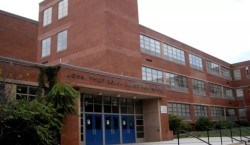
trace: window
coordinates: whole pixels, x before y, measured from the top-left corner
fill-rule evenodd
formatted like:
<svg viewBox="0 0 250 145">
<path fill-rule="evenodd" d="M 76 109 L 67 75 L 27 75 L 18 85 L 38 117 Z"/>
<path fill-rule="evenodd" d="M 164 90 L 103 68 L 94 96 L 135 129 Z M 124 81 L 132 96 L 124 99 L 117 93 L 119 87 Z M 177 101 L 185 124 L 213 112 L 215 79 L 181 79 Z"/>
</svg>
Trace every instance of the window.
<svg viewBox="0 0 250 145">
<path fill-rule="evenodd" d="M 243 90 L 241 87 L 240 89 L 236 89 L 236 92 L 237 100 L 243 100 L 244 99 L 244 95 Z"/>
<path fill-rule="evenodd" d="M 199 119 L 201 117 L 207 117 L 208 115 L 208 111 L 207 106 L 196 105 L 194 106 L 196 119 Z"/>
<path fill-rule="evenodd" d="M 227 120 L 236 121 L 237 119 L 236 113 L 235 109 L 231 108 L 227 108 L 226 111 L 226 118 Z"/>
<path fill-rule="evenodd" d="M 249 69 L 250 67 L 248 65 L 246 68 L 246 74 L 248 79 L 250 79 L 250 74 Z"/>
<path fill-rule="evenodd" d="M 22 85 L 17 85 L 16 88 L 16 99 L 18 100 L 25 99 L 32 100 L 36 98 L 37 97 L 37 93 L 38 91 L 37 87 Z"/>
<path fill-rule="evenodd" d="M 47 25 L 51 24 L 52 20 L 52 7 L 49 8 L 45 10 L 44 9 L 43 18 L 43 26 L 47 26 Z"/>
<path fill-rule="evenodd" d="M 227 79 L 232 80 L 232 77 L 231 70 L 227 68 L 223 67 L 221 67 L 221 73 L 222 77 L 226 78 Z"/>
<path fill-rule="evenodd" d="M 65 30 L 63 31 L 59 33 L 58 32 L 57 45 L 57 50 L 58 52 L 66 49 L 67 47 L 67 30 Z"/>
<path fill-rule="evenodd" d="M 181 118 L 186 120 L 187 118 L 187 120 L 191 119 L 190 116 L 190 105 L 186 104 L 173 103 L 169 103 L 168 106 L 168 110 L 169 114 L 173 114 L 179 116 Z"/>
<path fill-rule="evenodd" d="M 205 82 L 203 81 L 198 80 L 194 79 L 192 81 L 193 89 L 193 93 L 199 95 L 206 95 Z"/>
<path fill-rule="evenodd" d="M 227 99 L 231 99 L 229 100 L 233 99 L 234 101 L 233 89 L 225 87 L 224 88 L 224 98 Z"/>
<path fill-rule="evenodd" d="M 208 73 L 214 75 L 219 76 L 220 74 L 220 66 L 218 64 L 208 61 L 206 61 L 206 69 Z"/>
<path fill-rule="evenodd" d="M 137 138 L 144 138 L 144 128 L 143 115 L 136 115 L 136 124 Z"/>
<path fill-rule="evenodd" d="M 163 83 L 163 72 L 158 70 L 145 67 L 142 67 L 142 79 L 144 80 L 156 82 L 161 83 Z"/>
<path fill-rule="evenodd" d="M 101 113 L 102 111 L 102 98 L 101 96 L 89 95 L 84 95 L 85 103 L 85 112 L 92 112 Z"/>
<path fill-rule="evenodd" d="M 243 109 L 239 109 L 239 118 L 242 119 L 247 119 L 247 109 L 245 108 L 241 108 Z"/>
<path fill-rule="evenodd" d="M 224 118 L 224 109 L 221 107 L 212 107 L 212 119 L 215 120 L 220 121 L 218 120 L 223 120 Z"/>
<path fill-rule="evenodd" d="M 236 69 L 238 70 L 234 70 L 234 80 L 241 80 L 241 73 L 240 69 Z"/>
<path fill-rule="evenodd" d="M 51 37 L 49 37 L 43 40 L 42 41 L 42 57 L 45 57 L 50 55 L 51 49 Z"/>
<path fill-rule="evenodd" d="M 63 0 L 59 2 L 58 7 L 58 19 L 62 18 L 68 15 L 68 0 Z"/>
<path fill-rule="evenodd" d="M 166 79 L 167 87 L 170 89 L 181 91 L 188 91 L 188 78 L 183 76 L 178 75 L 170 73 L 166 73 Z"/>
<path fill-rule="evenodd" d="M 212 84 L 210 82 L 209 87 L 209 95 L 215 97 L 222 97 L 222 89 L 220 85 Z"/>
<path fill-rule="evenodd" d="M 140 35 L 140 43 L 141 51 L 155 56 L 161 57 L 160 42 L 151 38 L 150 38 L 146 36 Z"/>
<path fill-rule="evenodd" d="M 198 70 L 203 70 L 202 60 L 203 59 L 195 55 L 191 54 L 189 54 L 189 58 L 190 66 L 191 67 Z"/>
<path fill-rule="evenodd" d="M 185 64 L 185 58 L 184 51 L 181 50 L 166 44 L 163 44 L 163 50 L 164 58 L 168 60 L 183 64 Z"/>
</svg>

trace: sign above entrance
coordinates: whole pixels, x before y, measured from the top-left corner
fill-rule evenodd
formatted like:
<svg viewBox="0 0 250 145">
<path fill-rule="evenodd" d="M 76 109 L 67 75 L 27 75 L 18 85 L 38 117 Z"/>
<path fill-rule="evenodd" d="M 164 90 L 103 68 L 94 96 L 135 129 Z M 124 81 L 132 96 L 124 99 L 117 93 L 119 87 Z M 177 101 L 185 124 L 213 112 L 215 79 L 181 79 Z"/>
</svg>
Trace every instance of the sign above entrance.
<svg viewBox="0 0 250 145">
<path fill-rule="evenodd" d="M 163 114 L 167 114 L 168 113 L 167 108 L 167 106 L 161 106 L 161 113 Z"/>
</svg>

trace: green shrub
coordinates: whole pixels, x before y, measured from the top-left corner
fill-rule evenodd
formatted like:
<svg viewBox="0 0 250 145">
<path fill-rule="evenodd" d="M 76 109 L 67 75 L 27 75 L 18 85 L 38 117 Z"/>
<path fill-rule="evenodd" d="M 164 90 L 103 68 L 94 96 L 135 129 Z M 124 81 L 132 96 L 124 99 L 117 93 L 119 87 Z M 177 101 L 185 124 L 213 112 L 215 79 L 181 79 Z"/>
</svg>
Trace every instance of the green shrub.
<svg viewBox="0 0 250 145">
<path fill-rule="evenodd" d="M 182 119 L 175 115 L 170 114 L 169 117 L 169 126 L 170 130 L 173 130 L 175 134 L 175 132 L 180 128 L 180 124 L 182 120 Z"/>
<path fill-rule="evenodd" d="M 242 121 L 238 122 L 238 125 L 248 127 L 250 127 L 250 121 Z"/>
<path fill-rule="evenodd" d="M 227 120 L 222 120 L 220 121 L 215 123 L 215 128 L 218 129 L 228 128 L 232 128 L 235 127 L 236 123 L 235 125 L 235 122 Z"/>
<path fill-rule="evenodd" d="M 190 123 L 187 122 L 182 120 L 180 123 L 179 129 L 187 131 L 191 131 L 192 127 L 190 124 Z"/>
<path fill-rule="evenodd" d="M 200 118 L 196 121 L 195 126 L 196 130 L 200 131 L 204 131 L 208 129 L 213 127 L 213 123 L 209 118 L 205 117 L 202 117 Z"/>
</svg>

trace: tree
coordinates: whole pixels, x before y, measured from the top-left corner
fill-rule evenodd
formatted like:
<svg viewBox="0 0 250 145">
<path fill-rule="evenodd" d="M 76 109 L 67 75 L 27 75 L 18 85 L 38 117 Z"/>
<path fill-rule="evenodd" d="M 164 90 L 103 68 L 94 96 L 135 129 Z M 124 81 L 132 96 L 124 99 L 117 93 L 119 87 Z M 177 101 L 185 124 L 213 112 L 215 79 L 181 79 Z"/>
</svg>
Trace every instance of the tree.
<svg viewBox="0 0 250 145">
<path fill-rule="evenodd" d="M 58 136 L 54 130 L 60 130 L 62 125 L 58 119 L 56 109 L 53 108 L 51 104 L 45 104 L 42 102 L 35 100 L 31 101 L 23 100 L 16 102 L 11 102 L 6 105 L 3 105 L 0 111 L 0 144 L 3 145 L 56 145 L 58 141 L 56 140 L 56 136 Z"/>
</svg>

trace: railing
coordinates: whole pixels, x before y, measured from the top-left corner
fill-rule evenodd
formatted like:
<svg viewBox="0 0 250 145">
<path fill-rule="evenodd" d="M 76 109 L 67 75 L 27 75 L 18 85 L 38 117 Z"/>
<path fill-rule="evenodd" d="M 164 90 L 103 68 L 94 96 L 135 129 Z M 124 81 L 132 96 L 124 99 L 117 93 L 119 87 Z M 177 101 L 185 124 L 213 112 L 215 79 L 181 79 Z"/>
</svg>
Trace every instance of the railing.
<svg viewBox="0 0 250 145">
<path fill-rule="evenodd" d="M 210 143 L 205 141 L 206 140 L 203 140 L 196 136 L 186 131 L 182 130 L 178 130 L 177 132 L 178 144 L 179 145 L 180 145 L 179 134 L 181 132 L 182 132 L 191 136 L 209 145 L 213 145 L 211 144 Z"/>
<path fill-rule="evenodd" d="M 233 129 L 231 128 L 223 128 L 223 130 L 221 129 L 215 130 L 217 129 L 211 128 L 210 128 L 206 130 L 207 132 L 207 141 L 204 140 L 198 137 L 193 134 L 183 130 L 178 130 L 177 133 L 178 145 L 180 145 L 180 132 L 184 133 L 197 139 L 209 145 L 211 145 L 210 140 L 210 131 L 213 131 L 219 134 L 220 139 L 221 143 L 221 145 L 223 145 L 223 136 L 229 137 L 231 140 L 233 144 L 233 142 L 234 140 L 242 143 L 244 142 L 245 145 L 247 145 L 247 141 L 241 139 L 244 138 L 248 140 L 250 140 L 250 137 L 249 137 L 242 135 L 242 133 L 246 133 L 246 134 L 250 132 L 243 131 L 241 127 L 242 126 L 237 126 L 239 130 L 239 132 L 231 130 Z M 239 135 L 240 137 L 240 139 L 236 139 L 238 138 L 233 137 L 233 134 Z M 229 131 L 230 135 L 227 134 L 223 132 L 226 131 L 224 130 Z"/>
</svg>

